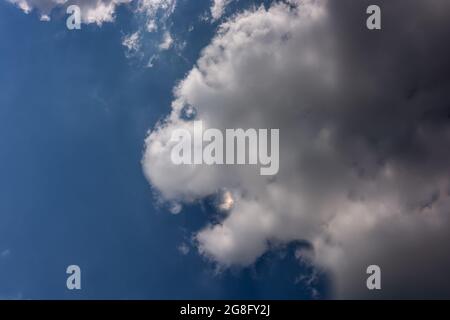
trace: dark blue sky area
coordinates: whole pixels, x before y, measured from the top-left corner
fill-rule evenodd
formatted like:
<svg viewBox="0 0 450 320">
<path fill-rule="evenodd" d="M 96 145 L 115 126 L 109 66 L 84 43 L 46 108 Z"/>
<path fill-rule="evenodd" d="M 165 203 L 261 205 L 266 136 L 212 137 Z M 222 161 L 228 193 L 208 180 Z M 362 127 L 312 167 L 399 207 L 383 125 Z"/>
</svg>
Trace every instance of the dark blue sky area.
<svg viewBox="0 0 450 320">
<path fill-rule="evenodd" d="M 157 205 L 150 186 L 144 178 L 140 164 L 145 136 L 158 119 L 168 113 L 174 85 L 192 68 L 202 48 L 207 45 L 217 25 L 200 21 L 197 17 L 208 9 L 209 3 L 201 1 L 181 2 L 174 15 L 171 30 L 177 37 L 186 36 L 187 44 L 182 57 L 170 50 L 161 56 L 154 68 L 145 68 L 142 60 L 126 58 L 121 41 L 124 35 L 132 31 L 136 23 L 126 8 L 119 9 L 116 23 L 101 26 L 84 25 L 81 31 L 70 31 L 65 28 L 65 18 L 59 17 L 47 23 L 40 22 L 36 14 L 27 15 L 4 1 L 0 3 L 0 298 L 44 299 L 49 298 L 177 299 L 184 298 L 280 298 L 303 299 L 312 297 L 311 290 L 294 280 L 306 269 L 293 259 L 293 246 L 267 254 L 252 268 L 215 273 L 215 266 L 197 254 L 193 247 L 187 255 L 182 255 L 177 248 L 182 243 L 189 243 L 192 233 L 203 227 L 212 212 L 199 205 L 185 209 L 180 215 L 173 215 Z M 82 291 L 66 290 L 66 266 L 76 264 L 82 268 Z M 327 280 L 322 276 L 317 283 L 322 298 L 326 296 Z M 192 33 L 186 34 L 187 27 L 193 23 L 196 27 Z"/>
</svg>

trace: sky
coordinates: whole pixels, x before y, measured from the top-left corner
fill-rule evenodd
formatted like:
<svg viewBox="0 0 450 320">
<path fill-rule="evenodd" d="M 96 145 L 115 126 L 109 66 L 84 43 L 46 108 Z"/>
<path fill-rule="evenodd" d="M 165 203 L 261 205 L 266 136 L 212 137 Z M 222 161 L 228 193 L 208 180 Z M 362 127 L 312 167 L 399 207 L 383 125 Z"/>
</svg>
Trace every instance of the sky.
<svg viewBox="0 0 450 320">
<path fill-rule="evenodd" d="M 450 284 L 446 273 L 450 266 L 450 104 L 449 21 L 445 14 L 450 8 L 447 0 L 350 1 L 310 0 L 269 1 L 233 0 L 192 1 L 188 0 L 0 0 L 0 299 L 303 299 L 450 298 Z M 207 128 L 278 128 L 280 132 L 280 170 L 276 176 L 260 176 L 253 166 L 177 166 L 170 161 L 172 131 L 182 128 L 192 130 L 194 120 L 201 120 Z M 368 291 L 366 285 L 366 266 L 376 264 L 382 269 L 382 291 Z M 378 2 L 382 13 L 382 30 L 367 30 L 367 6 Z M 74 264 L 81 267 L 82 290 L 66 289 L 66 267 Z M 81 8 L 81 30 L 68 30 L 65 9 L 73 3 Z M 186 117 L 187 110 L 193 111 L 193 117 Z"/>
</svg>

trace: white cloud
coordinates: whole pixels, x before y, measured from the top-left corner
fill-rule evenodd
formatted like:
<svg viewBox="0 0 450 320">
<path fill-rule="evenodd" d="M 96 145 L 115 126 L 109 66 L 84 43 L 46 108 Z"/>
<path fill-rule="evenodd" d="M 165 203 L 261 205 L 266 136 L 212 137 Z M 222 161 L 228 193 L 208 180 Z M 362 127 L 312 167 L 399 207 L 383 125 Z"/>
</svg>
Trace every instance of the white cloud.
<svg viewBox="0 0 450 320">
<path fill-rule="evenodd" d="M 156 31 L 159 24 L 164 22 L 174 11 L 176 4 L 176 0 L 75 0 L 71 1 L 65 0 L 6 0 L 14 4 L 26 13 L 29 13 L 35 9 L 39 11 L 41 15 L 41 20 L 48 20 L 53 9 L 70 5 L 78 5 L 81 10 L 81 18 L 83 23 L 95 23 L 101 25 L 106 22 L 114 22 L 117 7 L 121 5 L 133 2 L 137 2 L 137 12 L 146 15 L 147 19 L 147 31 Z"/>
<path fill-rule="evenodd" d="M 218 20 L 223 14 L 227 5 L 232 1 L 230 0 L 214 0 L 214 1 L 211 7 L 211 15 L 213 19 L 214 20 Z"/>
<path fill-rule="evenodd" d="M 97 5 L 93 6 L 85 6 L 81 7 L 81 13 L 82 21 L 88 24 L 91 23 L 96 23 L 97 25 L 101 25 L 105 22 L 112 22 L 115 20 L 115 16 L 116 6 L 120 5 L 120 4 L 129 2 L 132 0 L 115 0 L 110 2 L 101 1 L 97 2 Z"/>
<path fill-rule="evenodd" d="M 159 58 L 159 56 L 155 54 L 153 54 L 149 59 L 146 66 L 148 68 L 153 68 L 154 66 L 155 61 Z"/>
<path fill-rule="evenodd" d="M 42 16 L 41 14 L 40 21 L 49 21 L 51 20 L 49 15 L 43 14 Z"/>
<path fill-rule="evenodd" d="M 224 23 L 195 66 L 176 89 L 171 114 L 148 135 L 142 163 L 146 177 L 165 200 L 190 202 L 210 195 L 217 190 L 231 190 L 234 203 L 229 213 L 218 223 L 212 223 L 195 235 L 199 252 L 222 266 L 249 266 L 274 244 L 306 239 L 313 247 L 312 261 L 316 266 L 332 271 L 340 298 L 365 296 L 365 267 L 369 264 L 377 264 L 392 271 L 391 283 L 402 281 L 403 288 L 409 285 L 401 271 L 422 270 L 437 275 L 450 265 L 447 253 L 450 224 L 447 217 L 450 203 L 449 151 L 444 146 L 450 145 L 450 125 L 434 118 L 443 101 L 450 101 L 448 86 L 432 86 L 445 71 L 442 67 L 447 52 L 441 47 L 446 33 L 446 21 L 436 10 L 434 20 L 422 15 L 427 4 L 419 1 L 408 2 L 409 16 L 399 4 L 389 2 L 391 14 L 414 18 L 402 20 L 402 26 L 383 34 L 382 51 L 353 25 L 348 15 L 364 8 L 351 2 L 303 1 L 291 0 L 289 4 L 275 3 L 267 11 L 263 8 L 244 12 Z M 252 166 L 175 166 L 170 162 L 171 132 L 179 128 L 193 131 L 193 123 L 182 118 L 183 109 L 195 107 L 196 115 L 209 128 L 280 128 L 280 171 L 275 179 L 260 176 Z M 417 79 L 428 79 L 429 86 L 419 86 L 417 96 L 411 99 L 411 69 Z M 420 55 L 404 56 L 404 47 L 419 48 L 418 52 L 435 53 L 432 60 Z M 417 39 L 416 27 L 421 33 L 433 31 L 434 36 Z M 395 294 L 393 287 L 385 282 L 382 294 Z M 428 68 L 416 69 L 426 59 L 432 63 Z M 449 7 L 449 2 L 437 0 L 440 6 Z M 433 62 L 441 72 L 432 72 Z M 427 283 L 440 283 L 428 277 Z M 426 262 L 419 262 L 422 254 Z"/>
<path fill-rule="evenodd" d="M 28 13 L 35 9 L 39 11 L 41 15 L 41 20 L 46 21 L 50 20 L 50 14 L 53 9 L 67 5 L 78 5 L 81 10 L 81 19 L 83 23 L 96 23 L 97 25 L 101 25 L 106 22 L 112 22 L 115 18 L 116 7 L 122 4 L 129 3 L 134 0 L 76 0 L 72 1 L 64 0 L 6 0 L 16 5 L 26 13 Z"/>
<path fill-rule="evenodd" d="M 104 23 L 115 21 L 117 9 L 120 5 L 129 4 L 134 4 L 129 6 L 133 11 L 135 18 L 139 23 L 137 30 L 125 36 L 122 41 L 122 45 L 126 48 L 125 55 L 129 58 L 137 58 L 143 60 L 147 60 L 146 67 L 153 67 L 158 57 L 157 51 L 166 51 L 175 45 L 177 51 L 182 50 L 184 42 L 175 43 L 170 31 L 170 25 L 168 21 L 176 8 L 177 0 L 75 0 L 71 1 L 67 0 L 6 0 L 18 7 L 27 14 L 34 10 L 39 13 L 41 21 L 51 21 L 52 10 L 60 10 L 64 11 L 69 5 L 77 5 L 80 7 L 82 23 L 89 24 L 96 24 L 100 26 Z M 154 44 L 152 37 L 148 33 L 158 32 L 161 31 L 157 36 L 162 36 L 162 42 Z"/>
<path fill-rule="evenodd" d="M 140 49 L 140 36 L 138 31 L 124 37 L 122 41 L 122 45 L 126 47 L 129 52 L 134 52 Z"/>
<path fill-rule="evenodd" d="M 31 12 L 32 11 L 32 7 L 29 2 L 31 2 L 28 0 L 6 0 L 9 2 L 16 5 L 17 6 L 27 14 Z"/>
<path fill-rule="evenodd" d="M 181 212 L 183 207 L 182 206 L 182 205 L 176 202 L 175 202 L 170 205 L 169 210 L 171 213 L 175 215 L 180 213 Z"/>
<path fill-rule="evenodd" d="M 140 51 L 139 57 L 146 60 L 146 67 L 152 68 L 159 57 L 159 54 L 155 51 L 164 51 L 169 49 L 173 46 L 174 41 L 170 32 L 170 23 L 167 22 L 176 8 L 177 0 L 137 0 L 137 8 L 134 12 L 138 21 L 145 21 L 138 29 L 140 36 L 136 44 L 139 48 L 135 52 Z M 151 46 L 149 50 L 149 43 L 154 43 L 151 34 L 150 36 L 150 40 L 148 39 L 149 33 L 155 33 L 158 32 L 157 37 L 162 37 L 161 42 Z"/>
<path fill-rule="evenodd" d="M 162 41 L 159 45 L 159 49 L 162 50 L 166 50 L 170 49 L 173 43 L 173 39 L 170 33 L 171 32 L 166 31 L 163 35 L 163 37 Z"/>
<path fill-rule="evenodd" d="M 159 24 L 163 23 L 163 25 L 169 16 L 174 12 L 176 6 L 177 0 L 138 0 L 138 12 L 144 13 L 147 17 L 147 22 L 146 27 L 147 31 L 152 32 L 158 30 Z"/>
</svg>

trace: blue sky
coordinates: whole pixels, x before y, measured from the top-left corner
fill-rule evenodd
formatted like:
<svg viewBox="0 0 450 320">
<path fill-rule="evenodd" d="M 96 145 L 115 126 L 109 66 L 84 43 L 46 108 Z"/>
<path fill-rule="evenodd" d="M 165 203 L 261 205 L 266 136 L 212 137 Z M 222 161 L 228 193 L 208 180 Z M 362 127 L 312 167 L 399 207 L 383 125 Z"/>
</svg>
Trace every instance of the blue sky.
<svg viewBox="0 0 450 320">
<path fill-rule="evenodd" d="M 255 265 L 244 268 L 233 268 L 217 273 L 215 265 L 197 253 L 190 243 L 192 234 L 205 226 L 214 209 L 203 202 L 188 205 L 179 216 L 170 214 L 165 206 L 158 203 L 149 184 L 142 173 L 141 160 L 147 131 L 170 112 L 173 88 L 195 64 L 202 48 L 208 44 L 217 27 L 217 23 L 201 21 L 198 17 L 209 9 L 209 4 L 205 2 L 180 2 L 170 21 L 172 36 L 186 39 L 186 47 L 180 52 L 173 49 L 161 53 L 153 68 L 145 68 L 146 60 L 156 49 L 149 45 L 144 58 L 126 56 L 122 42 L 124 35 L 133 31 L 140 24 L 125 7 L 119 7 L 115 22 L 102 25 L 83 25 L 81 31 L 70 31 L 65 28 L 65 19 L 57 14 L 48 22 L 41 22 L 35 12 L 27 15 L 5 1 L 0 1 L 0 250 L 0 298 L 48 299 L 110 298 L 114 299 L 265 298 L 307 299 L 314 297 L 310 289 L 295 281 L 299 274 L 308 271 L 292 255 L 293 245 L 265 254 Z M 71 264 L 80 265 L 82 272 L 82 291 L 68 291 L 65 286 L 65 268 Z M 327 278 L 322 274 L 317 285 L 321 297 L 327 297 Z M 184 256 L 177 248 L 184 243 L 190 245 L 190 252 Z M 229 8 L 230 12 L 250 3 L 241 1 Z M 190 25 L 195 27 L 191 33 L 186 32 Z"/>
</svg>

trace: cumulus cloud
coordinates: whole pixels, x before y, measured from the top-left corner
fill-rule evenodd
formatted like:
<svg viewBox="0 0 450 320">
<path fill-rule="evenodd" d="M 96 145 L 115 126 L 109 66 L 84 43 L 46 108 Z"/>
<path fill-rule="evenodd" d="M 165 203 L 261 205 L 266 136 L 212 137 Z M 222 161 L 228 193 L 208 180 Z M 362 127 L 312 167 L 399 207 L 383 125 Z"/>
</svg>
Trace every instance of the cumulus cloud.
<svg viewBox="0 0 450 320">
<path fill-rule="evenodd" d="M 133 0 L 75 0 L 71 1 L 65 0 L 7 0 L 7 1 L 16 5 L 26 13 L 28 13 L 35 9 L 41 14 L 41 20 L 46 21 L 50 20 L 50 14 L 53 9 L 64 6 L 73 5 L 78 5 L 81 10 L 81 19 L 83 23 L 96 23 L 97 25 L 101 25 L 105 22 L 112 22 L 115 18 L 116 7 L 122 4 L 131 2 Z"/>
<path fill-rule="evenodd" d="M 450 9 L 450 2 L 444 1 L 383 1 L 383 30 L 372 32 L 365 28 L 367 1 L 294 1 L 273 4 L 268 10 L 261 8 L 243 12 L 223 24 L 209 46 L 205 48 L 196 65 L 177 87 L 170 115 L 153 129 L 147 138 L 143 164 L 145 175 L 163 199 L 189 202 L 226 189 L 233 193 L 233 206 L 221 222 L 213 222 L 195 235 L 200 254 L 223 266 L 249 266 L 275 244 L 300 240 L 310 242 L 313 252 L 308 258 L 318 268 L 329 271 L 333 275 L 336 297 L 413 297 L 450 296 L 450 284 L 444 281 L 449 266 L 450 156 L 450 67 L 447 34 L 450 24 L 444 13 Z M 253 166 L 175 166 L 170 162 L 171 131 L 181 128 L 192 131 L 194 124 L 183 115 L 185 109 L 195 109 L 195 117 L 211 128 L 280 128 L 280 171 L 275 178 L 261 177 Z M 381 265 L 384 279 L 382 293 L 369 292 L 365 287 L 366 267 L 371 264 Z"/>
</svg>

